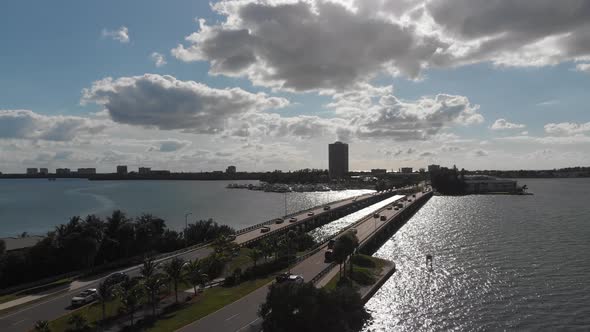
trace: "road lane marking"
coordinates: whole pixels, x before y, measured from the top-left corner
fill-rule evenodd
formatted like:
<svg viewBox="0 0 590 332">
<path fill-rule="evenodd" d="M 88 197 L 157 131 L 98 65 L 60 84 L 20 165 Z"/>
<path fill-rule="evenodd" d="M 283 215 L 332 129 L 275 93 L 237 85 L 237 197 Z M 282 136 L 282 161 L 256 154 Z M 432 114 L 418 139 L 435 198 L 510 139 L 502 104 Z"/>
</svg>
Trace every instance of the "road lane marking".
<svg viewBox="0 0 590 332">
<path fill-rule="evenodd" d="M 237 330 L 235 331 L 238 332 L 242 330 L 247 327 L 251 326 L 254 323 L 260 319 L 261 318 L 256 318 L 256 319 L 247 324 L 243 326 Z"/>
<path fill-rule="evenodd" d="M 19 321 L 18 321 L 10 325 L 14 326 L 26 321 L 28 319 L 24 319 Z"/>
<path fill-rule="evenodd" d="M 240 313 L 236 313 L 238 314 L 233 315 L 226 319 L 224 320 L 227 321 L 228 321 L 240 315 Z"/>
</svg>

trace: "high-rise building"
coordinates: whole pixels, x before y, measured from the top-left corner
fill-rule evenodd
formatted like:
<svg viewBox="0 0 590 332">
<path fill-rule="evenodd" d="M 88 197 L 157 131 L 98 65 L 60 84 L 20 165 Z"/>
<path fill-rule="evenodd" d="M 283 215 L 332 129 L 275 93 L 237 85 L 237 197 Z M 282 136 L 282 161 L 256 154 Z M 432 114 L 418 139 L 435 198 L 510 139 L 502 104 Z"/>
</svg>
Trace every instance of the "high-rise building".
<svg viewBox="0 0 590 332">
<path fill-rule="evenodd" d="M 48 172 L 49 174 L 48 168 L 40 168 L 39 170 L 39 174 L 44 175 L 48 175 Z"/>
<path fill-rule="evenodd" d="M 69 168 L 57 168 L 56 170 L 56 174 L 59 175 L 67 175 L 71 174 L 71 172 Z"/>
<path fill-rule="evenodd" d="M 26 170 L 26 174 L 29 175 L 37 175 L 39 173 L 37 168 L 27 168 Z"/>
<path fill-rule="evenodd" d="M 96 174 L 96 168 L 78 168 L 77 170 L 77 174 L 82 175 L 92 175 Z"/>
<path fill-rule="evenodd" d="M 413 168 L 411 167 L 402 167 L 401 169 L 400 167 L 400 172 L 406 174 L 414 173 L 413 172 Z"/>
<path fill-rule="evenodd" d="M 128 173 L 127 166 L 125 165 L 120 165 L 116 167 L 117 174 L 122 175 L 124 175 Z"/>
<path fill-rule="evenodd" d="M 331 179 L 336 179 L 345 177 L 349 171 L 349 165 L 348 144 L 347 144 L 338 141 L 332 144 L 329 144 L 329 174 Z"/>
<path fill-rule="evenodd" d="M 149 167 L 139 167 L 138 169 L 138 173 L 142 175 L 147 175 L 151 173 L 151 168 Z"/>
</svg>

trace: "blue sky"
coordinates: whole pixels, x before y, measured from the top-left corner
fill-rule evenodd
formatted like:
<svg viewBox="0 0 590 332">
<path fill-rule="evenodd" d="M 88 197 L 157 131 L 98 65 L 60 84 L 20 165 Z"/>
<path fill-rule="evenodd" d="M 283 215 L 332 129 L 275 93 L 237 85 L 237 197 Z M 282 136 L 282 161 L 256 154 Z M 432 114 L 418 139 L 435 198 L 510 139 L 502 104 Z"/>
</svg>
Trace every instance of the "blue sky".
<svg viewBox="0 0 590 332">
<path fill-rule="evenodd" d="M 403 166 L 424 167 L 429 163 L 458 164 L 470 168 L 550 168 L 589 163 L 590 119 L 586 96 L 590 81 L 590 52 L 584 44 L 590 10 L 583 0 L 559 4 L 548 1 L 517 7 L 510 1 L 498 1 L 493 9 L 463 0 L 373 0 L 371 6 L 358 0 L 263 1 L 216 1 L 214 9 L 206 1 L 136 1 L 3 1 L 0 8 L 0 131 L 0 172 L 20 171 L 26 166 L 51 167 L 97 167 L 105 172 L 120 163 L 186 170 L 221 169 L 231 163 L 246 170 L 283 168 L 326 167 L 327 143 L 341 138 L 351 143 L 351 167 L 358 169 L 377 167 L 396 169 Z M 111 35 L 125 26 L 129 41 L 118 40 Z M 513 20 L 530 22 L 531 26 L 515 24 L 501 14 L 513 11 Z M 156 51 L 167 63 L 157 67 L 152 55 Z M 206 19 L 206 25 L 200 29 L 197 19 Z M 538 18 L 544 10 L 551 19 Z M 447 16 L 449 9 L 460 14 Z M 194 32 L 196 39 L 184 40 Z M 113 81 L 97 83 L 110 76 Z M 362 32 L 369 25 L 379 26 Z"/>
</svg>

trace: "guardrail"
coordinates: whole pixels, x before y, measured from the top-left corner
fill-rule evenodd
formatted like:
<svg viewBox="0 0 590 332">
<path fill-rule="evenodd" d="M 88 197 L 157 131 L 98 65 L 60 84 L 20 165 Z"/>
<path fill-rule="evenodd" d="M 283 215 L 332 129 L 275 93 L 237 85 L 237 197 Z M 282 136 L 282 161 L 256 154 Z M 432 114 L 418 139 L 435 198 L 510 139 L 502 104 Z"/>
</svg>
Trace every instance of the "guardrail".
<svg viewBox="0 0 590 332">
<path fill-rule="evenodd" d="M 274 221 L 279 217 L 266 221 L 262 222 L 258 224 L 250 226 L 240 230 L 236 231 L 235 235 L 239 235 L 261 227 L 270 224 L 274 223 Z M 295 212 L 293 212 L 282 217 L 283 219 L 287 219 L 293 216 L 317 209 L 327 204 L 321 204 L 316 206 L 306 209 Z M 367 194 L 361 195 L 346 198 L 328 203 L 329 205 L 334 204 L 351 199 L 351 198 L 355 198 L 355 200 L 363 196 Z"/>
<path fill-rule="evenodd" d="M 264 239 L 269 237 L 274 236 L 279 233 L 282 233 L 292 228 L 299 226 L 302 222 L 301 221 L 296 223 L 288 225 L 279 229 L 274 230 L 259 236 L 253 239 L 251 239 L 240 244 L 240 246 L 246 246 L 252 243 L 258 242 Z M 337 211 L 342 208 L 344 208 L 344 206 L 333 209 L 329 212 Z M 265 222 L 265 224 L 273 223 L 276 218 L 268 222 Z M 314 216 L 314 217 L 319 217 L 323 215 L 323 212 Z M 367 197 L 366 199 L 358 202 L 364 202 L 372 197 Z M 386 191 L 379 195 L 384 195 L 390 193 Z M 337 201 L 333 203 L 344 201 L 348 199 Z M 308 210 L 311 210 L 320 207 L 318 206 Z M 307 209 L 302 211 L 308 211 Z M 302 212 L 298 212 L 298 214 Z"/>
</svg>

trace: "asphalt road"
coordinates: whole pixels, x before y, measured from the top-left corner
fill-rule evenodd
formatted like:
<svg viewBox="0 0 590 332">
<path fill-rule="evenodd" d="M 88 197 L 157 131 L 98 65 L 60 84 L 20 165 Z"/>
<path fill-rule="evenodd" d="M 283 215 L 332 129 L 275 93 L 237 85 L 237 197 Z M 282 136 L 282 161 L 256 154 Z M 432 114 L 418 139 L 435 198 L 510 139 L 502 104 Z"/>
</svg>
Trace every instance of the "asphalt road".
<svg viewBox="0 0 590 332">
<path fill-rule="evenodd" d="M 268 288 L 272 283 L 269 283 L 244 297 L 199 320 L 180 329 L 177 331 L 184 332 L 207 332 L 211 331 L 222 332 L 234 332 L 238 331 L 242 332 L 259 331 L 260 329 L 261 320 L 257 314 L 259 306 L 265 301 Z M 329 264 L 325 262 L 324 256 L 327 248 L 327 243 L 318 252 L 297 264 L 291 270 L 292 273 L 301 275 L 306 281 L 312 279 L 328 266 Z M 403 210 L 389 209 L 385 207 L 374 212 L 387 216 L 385 221 L 373 217 L 372 215 L 364 218 L 353 228 L 357 228 L 357 236 L 360 242 L 367 240 L 381 226 Z M 396 195 L 395 199 L 402 199 L 405 195 Z M 404 207 L 408 206 L 409 202 L 404 202 Z M 416 199 L 423 194 L 418 193 Z M 411 198 L 412 202 L 416 198 Z"/>
<path fill-rule="evenodd" d="M 84 281 L 75 281 L 79 288 L 39 302 L 0 317 L 0 331 L 5 332 L 18 332 L 31 330 L 36 321 L 41 320 L 50 320 L 55 319 L 73 310 L 70 306 L 71 298 L 82 290 L 89 288 L 97 288 L 98 285 L 106 276 L 97 279 Z M 192 251 L 187 252 L 174 256 L 164 258 L 158 261 L 164 261 L 176 257 L 180 257 L 186 260 L 197 258 L 203 258 L 209 255 L 213 251 L 209 246 Z M 127 273 L 130 276 L 134 276 L 139 275 L 139 271 L 140 265 L 119 271 Z"/>
<path fill-rule="evenodd" d="M 70 287 L 70 290 L 62 294 L 34 303 L 16 311 L 0 316 L 0 331 L 7 332 L 17 332 L 30 330 L 37 320 L 53 320 L 73 310 L 70 306 L 71 298 L 84 289 L 91 288 L 97 288 L 99 283 L 107 276 L 91 280 L 74 281 Z M 160 261 L 164 261 L 176 257 L 180 257 L 186 260 L 197 258 L 204 258 L 213 251 L 210 247 L 200 249 L 179 254 L 161 259 Z M 239 235 L 236 239 L 237 244 L 243 243 L 249 240 L 265 234 L 260 232 L 259 227 L 248 232 Z M 355 200 L 358 201 L 372 197 L 375 193 L 362 195 L 356 198 L 351 198 L 331 204 L 332 209 L 351 203 Z M 131 277 L 139 274 L 140 265 L 118 271 L 126 273 Z M 307 216 L 308 210 L 295 216 L 298 220 L 297 223 L 302 223 L 313 216 Z M 286 219 L 282 224 L 270 224 L 271 231 L 291 225 Z M 319 207 L 313 210 L 315 216 L 328 212 Z M 254 316 L 256 316 L 257 305 L 254 311 Z"/>
</svg>

